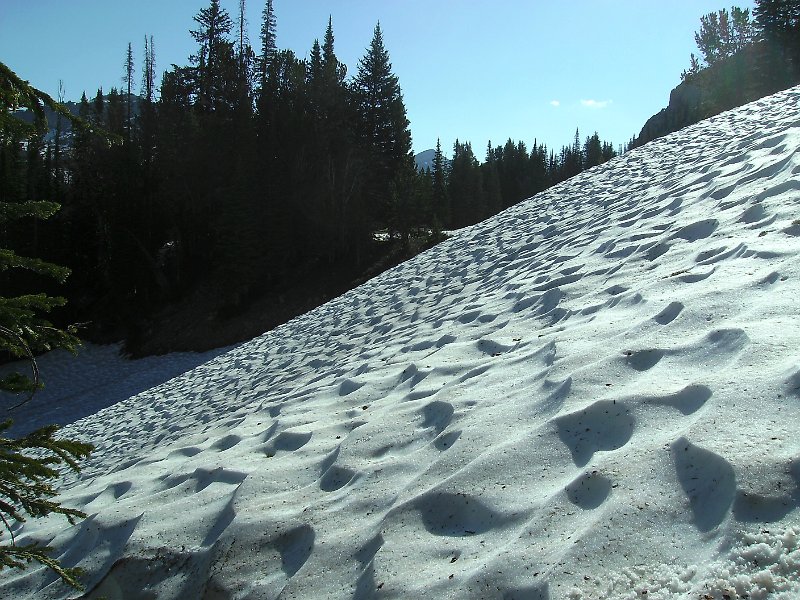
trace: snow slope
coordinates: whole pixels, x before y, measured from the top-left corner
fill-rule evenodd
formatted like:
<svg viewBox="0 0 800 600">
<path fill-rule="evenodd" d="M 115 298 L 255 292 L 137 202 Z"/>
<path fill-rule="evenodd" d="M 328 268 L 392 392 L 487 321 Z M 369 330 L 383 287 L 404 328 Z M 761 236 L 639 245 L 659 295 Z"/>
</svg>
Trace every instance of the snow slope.
<svg viewBox="0 0 800 600">
<path fill-rule="evenodd" d="M 799 598 L 800 594 L 800 180 L 800 88 L 794 88 L 657 140 L 520 204 L 326 304 L 179 377 L 69 425 L 64 432 L 99 445 L 81 476 L 70 480 L 62 496 L 65 504 L 83 507 L 91 516 L 73 528 L 55 517 L 17 527 L 21 539 L 52 542 L 65 564 L 86 567 L 90 598 L 228 599 L 417 598 L 575 599 L 580 598 Z M 0 595 L 6 598 L 67 598 L 71 593 L 43 569 L 4 575 Z"/>
<path fill-rule="evenodd" d="M 16 437 L 48 424 L 65 425 L 171 379 L 229 350 L 232 346 L 202 353 L 178 352 L 163 356 L 151 356 L 136 360 L 128 360 L 121 356 L 121 344 L 97 345 L 88 343 L 81 346 L 76 353 L 77 359 L 65 350 L 56 350 L 37 359 L 39 369 L 46 376 L 45 387 L 30 400 L 8 414 L 15 420 L 9 435 Z M 17 405 L 21 399 L 10 394 L 0 393 L 3 409 Z M 12 364 L 0 365 L 0 377 L 14 370 L 28 370 L 28 365 Z"/>
</svg>

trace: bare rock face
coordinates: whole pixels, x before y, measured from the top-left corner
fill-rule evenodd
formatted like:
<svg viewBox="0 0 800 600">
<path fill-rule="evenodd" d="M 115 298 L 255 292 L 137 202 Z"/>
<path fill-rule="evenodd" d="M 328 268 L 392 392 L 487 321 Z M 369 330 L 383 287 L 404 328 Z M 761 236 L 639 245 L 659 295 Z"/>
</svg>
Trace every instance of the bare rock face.
<svg viewBox="0 0 800 600">
<path fill-rule="evenodd" d="M 647 142 L 702 120 L 703 90 L 693 83 L 683 82 L 671 91 L 669 105 L 647 120 L 636 140 L 636 145 L 640 146 Z"/>
</svg>

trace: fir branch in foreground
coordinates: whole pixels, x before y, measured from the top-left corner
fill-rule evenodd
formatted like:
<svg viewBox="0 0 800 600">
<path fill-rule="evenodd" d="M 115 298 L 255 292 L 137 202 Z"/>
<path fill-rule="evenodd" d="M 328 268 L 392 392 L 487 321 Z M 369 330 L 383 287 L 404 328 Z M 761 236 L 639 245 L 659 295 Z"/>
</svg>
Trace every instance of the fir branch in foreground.
<svg viewBox="0 0 800 600">
<path fill-rule="evenodd" d="M 14 545 L 2 547 L 0 551 L 0 570 L 5 567 L 25 569 L 33 560 L 53 570 L 65 583 L 82 592 L 85 588 L 77 579 L 85 573 L 81 568 L 65 568 L 55 559 L 48 555 L 52 548 L 34 543 L 23 546 Z"/>
<path fill-rule="evenodd" d="M 67 584 L 78 589 L 83 589 L 77 579 L 81 570 L 65 568 L 47 554 L 52 549 L 36 544 L 17 546 L 10 524 L 12 520 L 24 522 L 26 516 L 41 517 L 52 513 L 64 515 L 71 524 L 86 516 L 82 511 L 61 506 L 58 502 L 52 499 L 58 494 L 50 481 L 60 476 L 57 466 L 65 464 L 74 471 L 79 471 L 78 459 L 87 457 L 93 449 L 92 445 L 72 440 L 61 440 L 54 437 L 59 427 L 51 425 L 39 429 L 19 439 L 12 439 L 0 436 L 0 519 L 11 537 L 11 544 L 0 547 L 0 570 L 5 567 L 25 569 L 27 564 L 35 561 L 53 570 Z M 8 429 L 11 424 L 11 420 L 0 423 L 0 433 Z"/>
</svg>

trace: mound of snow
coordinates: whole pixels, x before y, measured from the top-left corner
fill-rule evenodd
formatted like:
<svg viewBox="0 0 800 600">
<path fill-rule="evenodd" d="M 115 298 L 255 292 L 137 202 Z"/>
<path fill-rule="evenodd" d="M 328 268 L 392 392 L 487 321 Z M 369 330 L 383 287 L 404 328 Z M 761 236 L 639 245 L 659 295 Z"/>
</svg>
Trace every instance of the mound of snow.
<svg viewBox="0 0 800 600">
<path fill-rule="evenodd" d="M 90 598 L 452 598 L 547 599 L 644 598 L 797 598 L 800 594 L 800 436 L 800 88 L 794 88 L 670 135 L 563 183 L 470 229 L 331 302 L 178 377 L 69 425 L 64 433 L 99 445 L 81 476 L 70 479 L 61 498 L 91 515 L 73 528 L 56 517 L 15 526 L 19 541 L 39 540 L 54 545 L 66 565 L 85 567 Z M 43 568 L 4 575 L 0 595 L 10 598 L 66 598 L 71 594 Z"/>
</svg>

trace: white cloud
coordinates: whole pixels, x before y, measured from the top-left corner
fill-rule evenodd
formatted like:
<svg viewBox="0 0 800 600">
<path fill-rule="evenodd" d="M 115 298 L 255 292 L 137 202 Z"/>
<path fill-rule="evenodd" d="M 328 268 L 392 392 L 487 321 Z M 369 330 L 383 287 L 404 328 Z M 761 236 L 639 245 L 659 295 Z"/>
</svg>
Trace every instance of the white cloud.
<svg viewBox="0 0 800 600">
<path fill-rule="evenodd" d="M 609 106 L 614 101 L 610 100 L 604 100 L 600 101 L 592 99 L 586 100 L 581 100 L 581 105 L 587 108 L 594 109 L 603 109 Z"/>
<path fill-rule="evenodd" d="M 551 100 L 550 103 L 553 107 L 559 107 L 560 105 L 560 101 L 558 100 Z"/>
</svg>

